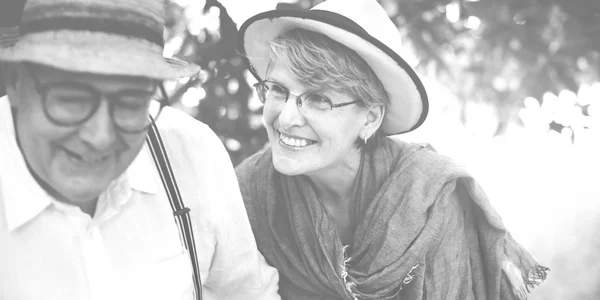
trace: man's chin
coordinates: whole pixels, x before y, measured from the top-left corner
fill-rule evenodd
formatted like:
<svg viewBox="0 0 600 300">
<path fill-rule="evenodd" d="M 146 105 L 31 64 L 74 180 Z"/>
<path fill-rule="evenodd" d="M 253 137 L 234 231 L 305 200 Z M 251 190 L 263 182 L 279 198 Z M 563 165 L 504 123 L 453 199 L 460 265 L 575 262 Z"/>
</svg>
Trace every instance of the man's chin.
<svg viewBox="0 0 600 300">
<path fill-rule="evenodd" d="M 58 189 L 60 200 L 76 205 L 86 203 L 97 200 L 100 195 L 108 188 L 108 184 L 99 184 L 100 181 L 95 181 L 90 182 L 79 180 L 75 180 L 68 182 L 63 182 Z"/>
</svg>

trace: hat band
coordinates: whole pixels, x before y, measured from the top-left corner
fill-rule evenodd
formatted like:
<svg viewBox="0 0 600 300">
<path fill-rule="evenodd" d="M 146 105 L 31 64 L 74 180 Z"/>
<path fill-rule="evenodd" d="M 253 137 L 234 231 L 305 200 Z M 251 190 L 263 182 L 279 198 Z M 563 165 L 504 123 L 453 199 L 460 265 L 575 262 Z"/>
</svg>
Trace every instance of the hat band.
<svg viewBox="0 0 600 300">
<path fill-rule="evenodd" d="M 0 27 L 0 49 L 7 48 L 9 48 L 15 45 L 18 39 L 19 33 L 19 27 L 17 26 L 14 26 L 10 27 Z"/>
<path fill-rule="evenodd" d="M 20 35 L 23 36 L 27 34 L 61 30 L 84 31 L 99 32 L 119 35 L 136 38 L 143 39 L 163 47 L 164 43 L 162 33 L 152 29 L 139 23 L 129 22 L 121 20 L 108 19 L 98 19 L 71 17 L 55 17 L 50 19 L 41 19 L 25 21 L 20 26 Z"/>
</svg>

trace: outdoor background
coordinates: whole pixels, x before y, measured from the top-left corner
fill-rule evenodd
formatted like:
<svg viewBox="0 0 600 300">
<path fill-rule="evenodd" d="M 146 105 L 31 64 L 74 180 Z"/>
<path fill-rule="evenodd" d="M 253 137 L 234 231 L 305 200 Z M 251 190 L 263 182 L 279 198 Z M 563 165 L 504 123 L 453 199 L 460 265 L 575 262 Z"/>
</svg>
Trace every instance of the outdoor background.
<svg viewBox="0 0 600 300">
<path fill-rule="evenodd" d="M 402 136 L 405 140 L 431 143 L 440 153 L 453 157 L 467 167 L 485 188 L 510 231 L 540 262 L 551 269 L 548 280 L 534 291 L 530 299 L 581 299 L 599 300 L 600 294 L 600 0 L 379 0 L 396 25 L 406 47 L 403 56 L 420 74 L 430 97 L 430 114 L 425 124 L 415 131 Z M 221 138 L 235 165 L 265 146 L 267 139 L 262 123 L 261 105 L 250 86 L 255 82 L 239 58 L 236 35 L 242 22 L 256 13 L 277 8 L 306 9 L 322 1 L 290 0 L 280 3 L 276 0 L 165 0 L 168 8 L 165 55 L 192 61 L 203 67 L 200 77 L 165 83 L 175 106 L 209 125 Z M 19 14 L 3 14 L 0 26 L 17 23 Z M 9 7 L 25 0 L 9 0 L 1 4 Z"/>
</svg>

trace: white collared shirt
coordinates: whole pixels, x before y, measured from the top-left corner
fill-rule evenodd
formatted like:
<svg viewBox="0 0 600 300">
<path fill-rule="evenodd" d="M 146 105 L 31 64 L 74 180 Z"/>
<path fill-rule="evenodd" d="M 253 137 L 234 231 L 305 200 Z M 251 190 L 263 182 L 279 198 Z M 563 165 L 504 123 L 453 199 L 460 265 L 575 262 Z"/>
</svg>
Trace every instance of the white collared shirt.
<svg viewBox="0 0 600 300">
<path fill-rule="evenodd" d="M 187 252 L 182 244 L 169 202 L 146 145 L 123 175 L 113 181 L 105 193 L 99 198 L 95 216 L 91 218 L 77 207 L 57 201 L 44 191 L 30 174 L 17 144 L 8 99 L 4 96 L 0 101 L 0 299 L 192 299 L 193 291 L 191 266 Z M 203 299 L 281 299 L 277 294 L 278 272 L 266 263 L 256 246 L 229 157 L 217 136 L 205 125 L 175 109 L 165 108 L 160 117 L 158 123 L 185 206 L 190 207 L 203 288 Z"/>
</svg>

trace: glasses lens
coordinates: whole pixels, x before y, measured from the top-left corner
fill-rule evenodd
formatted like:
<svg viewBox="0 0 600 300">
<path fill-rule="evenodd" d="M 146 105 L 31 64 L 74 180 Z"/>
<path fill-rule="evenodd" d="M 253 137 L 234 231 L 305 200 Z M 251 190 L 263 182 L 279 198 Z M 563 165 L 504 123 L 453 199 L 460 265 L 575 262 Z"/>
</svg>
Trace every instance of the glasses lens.
<svg viewBox="0 0 600 300">
<path fill-rule="evenodd" d="M 270 99 L 278 101 L 286 101 L 288 97 L 288 89 L 278 84 L 271 82 L 265 82 L 265 86 L 266 86 L 268 90 L 267 94 L 267 98 Z"/>
<path fill-rule="evenodd" d="M 303 106 L 307 106 L 305 107 L 312 110 L 324 111 L 333 109 L 332 108 L 331 102 L 329 99 L 322 95 L 315 93 L 307 93 L 302 96 L 302 97 Z"/>
<path fill-rule="evenodd" d="M 45 104 L 49 117 L 60 124 L 75 124 L 87 118 L 88 116 L 94 109 L 98 96 L 90 90 L 76 86 L 65 84 L 57 84 L 47 89 L 46 92 Z"/>
<path fill-rule="evenodd" d="M 118 98 L 114 99 L 115 101 L 113 108 L 114 120 L 118 127 L 126 131 L 139 131 L 145 129 L 150 123 L 150 117 L 156 119 L 161 109 L 161 101 L 151 93 L 139 91 L 133 91 L 120 94 Z"/>
</svg>

